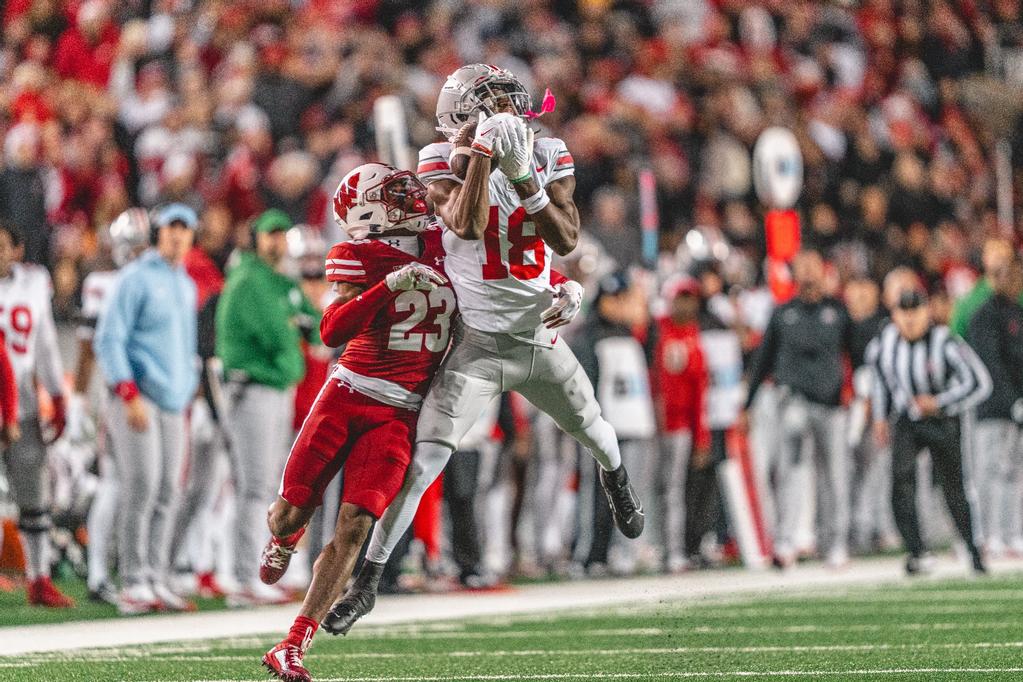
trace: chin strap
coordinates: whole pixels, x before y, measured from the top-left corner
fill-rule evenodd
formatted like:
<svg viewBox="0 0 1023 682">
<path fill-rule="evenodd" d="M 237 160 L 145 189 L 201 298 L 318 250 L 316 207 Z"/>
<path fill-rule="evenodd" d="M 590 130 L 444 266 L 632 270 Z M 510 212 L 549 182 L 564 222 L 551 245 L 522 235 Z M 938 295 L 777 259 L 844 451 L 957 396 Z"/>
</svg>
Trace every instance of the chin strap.
<svg viewBox="0 0 1023 682">
<path fill-rule="evenodd" d="M 540 110 L 536 112 L 532 111 L 528 111 L 524 113 L 525 118 L 532 120 L 540 117 L 547 113 L 553 112 L 556 107 L 556 99 L 550 89 L 546 87 L 544 96 L 542 100 Z"/>
</svg>

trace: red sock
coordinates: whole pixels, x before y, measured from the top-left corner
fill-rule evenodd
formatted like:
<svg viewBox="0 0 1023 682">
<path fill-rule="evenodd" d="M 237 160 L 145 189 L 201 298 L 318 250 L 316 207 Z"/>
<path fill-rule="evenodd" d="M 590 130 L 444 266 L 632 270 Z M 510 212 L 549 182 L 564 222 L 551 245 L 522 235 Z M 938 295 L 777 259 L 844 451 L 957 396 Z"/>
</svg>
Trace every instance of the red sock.
<svg viewBox="0 0 1023 682">
<path fill-rule="evenodd" d="M 295 620 L 286 639 L 287 642 L 296 646 L 300 646 L 303 650 L 307 650 L 319 625 L 317 622 L 310 618 L 300 615 Z"/>
<path fill-rule="evenodd" d="M 278 544 L 287 547 L 294 547 L 302 537 L 306 529 L 303 527 L 291 535 L 281 538 L 274 536 Z"/>
</svg>

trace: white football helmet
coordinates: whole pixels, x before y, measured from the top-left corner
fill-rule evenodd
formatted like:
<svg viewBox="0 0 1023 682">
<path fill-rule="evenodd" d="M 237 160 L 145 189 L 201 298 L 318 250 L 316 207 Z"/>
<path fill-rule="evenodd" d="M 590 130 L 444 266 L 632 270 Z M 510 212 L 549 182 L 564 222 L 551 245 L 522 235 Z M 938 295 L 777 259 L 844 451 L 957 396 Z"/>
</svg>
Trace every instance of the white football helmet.
<svg viewBox="0 0 1023 682">
<path fill-rule="evenodd" d="M 451 137 L 467 122 L 481 111 L 489 117 L 497 113 L 497 101 L 506 97 L 512 102 L 516 115 L 523 116 L 532 109 L 532 100 L 522 83 L 509 71 L 488 64 L 472 64 L 461 67 L 448 76 L 438 98 L 436 114 L 438 122 L 437 130 Z"/>
<path fill-rule="evenodd" d="M 310 279 L 315 279 L 323 276 L 324 268 L 324 261 L 327 251 L 327 244 L 320 231 L 308 225 L 301 224 L 293 227 L 287 232 L 288 258 L 291 266 L 297 276 Z"/>
<path fill-rule="evenodd" d="M 426 201 L 427 193 L 425 186 L 412 172 L 398 169 L 383 163 L 367 163 L 355 168 L 343 178 L 334 194 L 332 204 L 335 219 L 340 227 L 353 239 L 362 239 L 381 235 L 392 230 L 408 230 L 419 233 L 428 227 L 432 213 Z"/>
<path fill-rule="evenodd" d="M 127 209 L 116 217 L 108 228 L 112 259 L 118 267 L 122 267 L 136 256 L 138 252 L 150 243 L 150 221 L 149 216 L 145 209 L 135 207 Z"/>
</svg>

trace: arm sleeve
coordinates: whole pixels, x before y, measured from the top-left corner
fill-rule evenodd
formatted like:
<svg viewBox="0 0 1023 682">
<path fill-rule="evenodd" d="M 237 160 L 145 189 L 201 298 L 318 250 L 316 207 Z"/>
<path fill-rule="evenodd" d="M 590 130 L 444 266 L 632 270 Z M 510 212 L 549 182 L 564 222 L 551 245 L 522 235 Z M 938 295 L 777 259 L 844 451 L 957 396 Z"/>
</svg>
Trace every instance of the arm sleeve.
<svg viewBox="0 0 1023 682">
<path fill-rule="evenodd" d="M 964 337 L 972 350 L 989 371 L 993 368 L 1000 365 L 1000 334 L 997 328 L 997 317 L 991 307 L 984 306 L 970 319 Z"/>
<path fill-rule="evenodd" d="M 945 390 L 935 396 L 939 407 L 945 415 L 957 415 L 983 401 L 990 395 L 992 388 L 991 378 L 986 368 L 971 348 L 956 338 L 951 337 L 945 341 L 943 349 L 951 374 Z"/>
<path fill-rule="evenodd" d="M 324 344 L 330 347 L 338 347 L 355 337 L 366 326 L 389 299 L 391 293 L 384 282 L 379 282 L 361 294 L 345 302 L 336 301 L 327 307 L 320 322 L 320 337 Z"/>
<path fill-rule="evenodd" d="M 99 319 L 93 345 L 97 360 L 107 385 L 114 386 L 126 381 L 133 382 L 135 378 L 132 373 L 127 351 L 129 338 L 144 297 L 142 283 L 127 281 L 122 278 L 114 287 L 110 303 Z"/>
<path fill-rule="evenodd" d="M 777 308 L 772 314 L 760 345 L 751 358 L 745 409 L 749 409 L 753 402 L 760 386 L 773 370 L 775 356 L 777 348 L 777 332 L 779 312 Z"/>
<path fill-rule="evenodd" d="M 436 180 L 450 180 L 461 184 L 462 180 L 455 175 L 449 164 L 449 156 L 452 150 L 451 143 L 432 143 L 420 150 L 416 175 L 427 185 Z"/>
<path fill-rule="evenodd" d="M 549 161 L 551 168 L 546 183 L 548 185 L 553 182 L 563 178 L 574 174 L 574 160 L 565 143 L 559 139 L 553 138 L 557 143 L 552 152 Z"/>
<path fill-rule="evenodd" d="M 49 292 L 43 298 L 42 312 L 37 335 L 37 358 L 36 371 L 40 381 L 50 396 L 56 397 L 63 395 L 63 368 L 57 338 L 56 328 L 52 313 Z M 53 290 L 47 281 L 48 291 Z"/>
<path fill-rule="evenodd" d="M 5 425 L 12 424 L 18 421 L 17 385 L 7 352 L 6 344 L 0 343 L 0 411 Z"/>
<path fill-rule="evenodd" d="M 891 397 L 881 367 L 880 351 L 881 347 L 880 335 L 871 340 L 867 347 L 865 355 L 866 364 L 870 369 L 873 375 L 871 389 L 871 406 L 873 421 L 881 421 L 887 419 L 890 413 Z"/>
</svg>

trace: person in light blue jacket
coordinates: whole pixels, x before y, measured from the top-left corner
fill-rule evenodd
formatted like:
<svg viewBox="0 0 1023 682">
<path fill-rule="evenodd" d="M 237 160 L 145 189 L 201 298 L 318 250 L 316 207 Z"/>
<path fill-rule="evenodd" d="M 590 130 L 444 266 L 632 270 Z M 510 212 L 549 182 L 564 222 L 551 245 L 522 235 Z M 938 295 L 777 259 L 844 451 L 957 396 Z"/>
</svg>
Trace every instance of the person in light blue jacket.
<svg viewBox="0 0 1023 682">
<path fill-rule="evenodd" d="M 118 607 L 124 615 L 159 610 L 192 610 L 194 606 L 169 590 L 166 585 L 170 538 L 180 492 L 186 445 L 185 411 L 198 387 L 196 287 L 181 264 L 191 246 L 198 219 L 194 210 L 182 204 L 170 204 L 154 211 L 150 233 L 151 247 L 121 271 L 108 306 L 99 318 L 93 345 L 105 382 L 115 395 L 107 414 L 110 440 L 117 464 L 125 511 L 119 518 L 119 572 L 122 582 Z"/>
</svg>

